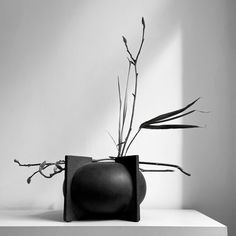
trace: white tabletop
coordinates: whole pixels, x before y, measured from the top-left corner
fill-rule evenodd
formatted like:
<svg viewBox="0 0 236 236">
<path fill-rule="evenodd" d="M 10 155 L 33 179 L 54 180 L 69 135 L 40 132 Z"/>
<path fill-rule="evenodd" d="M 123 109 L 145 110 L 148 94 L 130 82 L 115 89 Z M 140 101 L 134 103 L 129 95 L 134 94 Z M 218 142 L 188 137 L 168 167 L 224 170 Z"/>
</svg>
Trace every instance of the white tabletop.
<svg viewBox="0 0 236 236">
<path fill-rule="evenodd" d="M 63 211 L 29 210 L 0 210 L 0 235 L 14 235 L 14 228 L 17 229 L 17 235 L 21 235 L 21 230 L 25 229 L 22 235 L 27 236 L 27 231 L 31 234 L 37 235 L 36 231 L 44 230 L 44 235 L 47 235 L 47 229 L 48 231 L 48 235 L 53 233 L 52 230 L 60 228 L 59 235 L 73 235 L 79 231 L 85 235 L 93 235 L 95 229 L 96 235 L 108 235 L 111 233 L 106 229 L 111 228 L 113 236 L 121 234 L 120 229 L 122 228 L 122 234 L 124 235 L 132 233 L 137 229 L 140 234 L 138 235 L 143 235 L 147 234 L 146 230 L 148 230 L 148 236 L 157 234 L 162 235 L 182 235 L 202 235 L 227 236 L 227 228 L 222 224 L 208 217 L 197 211 L 193 210 L 147 210 L 141 209 L 141 218 L 140 222 L 132 222 L 117 220 L 93 221 L 85 221 L 63 222 Z M 104 230 L 105 228 L 105 232 L 101 232 Z"/>
</svg>

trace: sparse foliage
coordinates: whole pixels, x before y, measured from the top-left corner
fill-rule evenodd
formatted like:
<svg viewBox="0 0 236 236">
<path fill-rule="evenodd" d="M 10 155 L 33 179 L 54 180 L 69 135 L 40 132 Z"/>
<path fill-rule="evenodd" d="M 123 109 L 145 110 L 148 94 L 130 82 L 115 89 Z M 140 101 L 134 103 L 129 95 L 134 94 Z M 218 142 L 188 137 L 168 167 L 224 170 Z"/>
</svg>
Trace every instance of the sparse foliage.
<svg viewBox="0 0 236 236">
<path fill-rule="evenodd" d="M 183 113 L 189 108 L 193 106 L 200 98 L 195 100 L 186 106 L 180 109 L 163 114 L 157 116 L 142 123 L 134 134 L 132 138 L 130 139 L 131 134 L 133 130 L 133 123 L 135 115 L 136 102 L 137 98 L 138 88 L 139 75 L 138 70 L 138 63 L 139 57 L 143 47 L 144 42 L 145 30 L 146 27 L 144 18 L 142 16 L 141 24 L 142 22 L 142 36 L 141 40 L 136 56 L 130 51 L 126 37 L 122 36 L 123 41 L 128 55 L 128 70 L 127 74 L 125 90 L 124 94 L 124 98 L 122 100 L 122 95 L 120 82 L 120 78 L 118 76 L 118 90 L 119 106 L 118 129 L 118 139 L 117 144 L 113 137 L 108 131 L 108 133 L 112 140 L 115 144 L 117 149 L 117 157 L 125 157 L 131 145 L 135 139 L 142 129 L 151 129 L 155 130 L 164 129 L 181 129 L 197 128 L 201 127 L 197 125 L 181 124 L 159 124 L 161 123 L 168 122 L 191 114 L 199 110 L 193 110 Z M 65 170 L 65 161 L 61 160 L 51 163 L 45 161 L 41 163 L 31 164 L 22 164 L 17 160 L 15 158 L 14 162 L 20 166 L 27 167 L 37 167 L 37 169 L 32 175 L 27 178 L 27 184 L 31 183 L 31 180 L 34 175 L 39 174 L 46 178 L 51 178 L 55 175 Z M 131 72 L 133 69 L 134 75 L 134 86 L 132 94 L 133 100 L 130 109 L 130 119 L 128 125 L 128 130 L 125 133 L 125 128 L 125 124 L 127 120 L 128 104 L 128 90 L 130 79 Z M 185 171 L 180 167 L 178 165 L 162 163 L 146 162 L 139 162 L 140 165 L 165 166 L 177 169 L 186 175 L 190 176 L 190 174 Z M 140 171 L 145 172 L 173 172 L 175 169 L 146 169 L 140 168 Z M 111 157 L 103 159 L 93 160 L 93 162 L 108 161 L 114 161 L 116 157 Z M 44 170 L 51 166 L 53 168 L 53 172 L 47 175 Z M 126 134 L 124 137 L 124 133 Z"/>
</svg>

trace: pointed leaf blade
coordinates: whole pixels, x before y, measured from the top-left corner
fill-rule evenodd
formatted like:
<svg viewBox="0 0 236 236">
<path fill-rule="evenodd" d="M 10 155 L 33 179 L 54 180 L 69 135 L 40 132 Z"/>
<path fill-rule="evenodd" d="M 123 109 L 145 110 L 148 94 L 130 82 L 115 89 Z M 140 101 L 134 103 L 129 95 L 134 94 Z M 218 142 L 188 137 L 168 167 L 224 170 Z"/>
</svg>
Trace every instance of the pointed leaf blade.
<svg viewBox="0 0 236 236">
<path fill-rule="evenodd" d="M 157 122 L 168 118 L 179 114 L 180 113 L 181 113 L 196 103 L 200 98 L 199 96 L 199 98 L 195 100 L 183 108 L 170 112 L 162 114 L 154 118 L 142 123 L 141 125 L 151 124 L 153 123 L 157 123 Z"/>
<path fill-rule="evenodd" d="M 157 121 L 152 123 L 152 124 L 161 123 L 177 119 L 188 115 L 196 111 L 197 110 L 192 110 L 190 111 L 185 113 L 171 118 Z M 141 127 L 139 128 L 142 128 L 148 124 L 149 123 L 145 123 L 145 122 L 139 126 Z"/>
<path fill-rule="evenodd" d="M 194 125 L 177 124 L 159 125 L 152 125 L 146 124 L 148 125 L 145 125 L 141 128 L 148 129 L 181 129 L 196 128 L 200 128 L 200 126 Z"/>
</svg>

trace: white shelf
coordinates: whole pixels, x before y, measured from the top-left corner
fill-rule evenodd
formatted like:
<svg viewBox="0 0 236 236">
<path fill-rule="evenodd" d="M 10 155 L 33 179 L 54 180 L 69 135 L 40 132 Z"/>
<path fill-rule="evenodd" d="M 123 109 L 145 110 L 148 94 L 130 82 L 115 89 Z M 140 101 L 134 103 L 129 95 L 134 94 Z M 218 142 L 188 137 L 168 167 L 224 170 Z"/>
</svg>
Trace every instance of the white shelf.
<svg viewBox="0 0 236 236">
<path fill-rule="evenodd" d="M 141 218 L 140 222 L 130 222 L 117 220 L 95 221 L 80 221 L 67 223 L 63 222 L 62 215 L 63 215 L 62 211 L 44 211 L 40 210 L 36 211 L 17 211 L 13 210 L 3 211 L 0 212 L 0 235 L 3 236 L 32 236 L 30 235 L 39 236 L 50 236 L 54 235 L 59 236 L 88 235 L 105 236 L 109 235 L 116 236 L 134 235 L 141 236 L 141 235 L 150 236 L 154 235 L 163 236 L 227 236 L 227 227 L 195 210 L 145 210 L 141 209 Z"/>
</svg>

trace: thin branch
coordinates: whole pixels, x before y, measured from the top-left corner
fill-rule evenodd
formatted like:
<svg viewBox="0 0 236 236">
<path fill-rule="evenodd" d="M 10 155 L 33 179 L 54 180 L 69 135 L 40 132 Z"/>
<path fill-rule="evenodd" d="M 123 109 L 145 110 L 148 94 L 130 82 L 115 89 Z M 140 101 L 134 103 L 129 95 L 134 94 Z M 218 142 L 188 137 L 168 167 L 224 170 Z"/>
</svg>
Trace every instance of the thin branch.
<svg viewBox="0 0 236 236">
<path fill-rule="evenodd" d="M 125 153 L 125 157 L 127 153 L 129 149 L 129 148 L 134 140 L 141 130 L 141 128 L 138 129 L 138 130 L 128 145 L 126 150 Z"/>
<path fill-rule="evenodd" d="M 151 169 L 144 169 L 140 168 L 138 169 L 142 172 L 174 172 L 174 170 L 170 169 L 157 170 Z"/>
<path fill-rule="evenodd" d="M 40 172 L 38 171 L 35 172 L 30 176 L 27 178 L 27 183 L 30 184 L 31 182 L 32 177 L 38 173 Z"/>
<path fill-rule="evenodd" d="M 19 160 L 14 159 L 15 164 L 16 162 L 19 166 L 28 167 L 39 166 L 43 163 L 26 164 L 23 164 L 18 161 Z M 64 160 L 60 160 L 56 162 L 59 164 L 65 164 L 65 161 Z M 46 165 L 55 165 L 55 163 L 46 163 Z"/>
<path fill-rule="evenodd" d="M 41 175 L 46 178 L 50 178 L 50 176 L 45 175 L 43 172 L 43 170 L 49 167 L 51 165 L 46 165 L 43 167 L 42 168 L 40 164 L 39 169 L 40 170 L 38 170 Z M 42 164 L 43 164 L 43 163 L 42 162 Z"/>
<path fill-rule="evenodd" d="M 137 85 L 138 79 L 138 75 L 136 61 L 134 65 L 135 71 L 135 89 L 133 95 L 133 103 L 131 115 L 130 124 L 128 132 L 124 142 L 125 142 L 123 146 L 122 153 L 121 151 L 121 156 L 123 156 L 127 142 L 129 138 L 130 134 L 132 130 L 132 126 L 134 117 L 134 113 L 135 109 L 137 93 L 138 86 Z"/>
<path fill-rule="evenodd" d="M 128 54 L 129 54 L 131 60 L 129 60 L 133 63 L 131 64 L 135 63 L 135 58 L 134 60 L 133 56 L 130 51 L 127 44 L 127 39 L 123 36 L 122 35 L 123 41 L 124 43 Z"/>
<path fill-rule="evenodd" d="M 38 166 L 42 163 L 28 164 L 21 164 L 18 160 L 14 159 L 14 162 L 18 164 L 20 166 L 27 167 Z"/>
<path fill-rule="evenodd" d="M 145 22 L 143 16 L 142 18 L 142 23 L 143 27 L 142 38 L 141 42 L 140 47 L 136 56 L 135 61 L 137 61 L 140 54 L 141 50 L 143 46 L 144 41 L 145 29 Z"/>
<path fill-rule="evenodd" d="M 110 133 L 111 132 L 107 131 L 108 134 L 112 140 L 115 145 L 115 146 L 118 151 L 118 148 L 114 138 L 113 137 Z"/>
<path fill-rule="evenodd" d="M 137 94 L 138 88 L 138 75 L 137 64 L 140 53 L 144 42 L 145 26 L 144 18 L 142 18 L 142 22 L 143 28 L 141 44 L 140 45 L 136 58 L 134 59 L 132 55 L 128 49 L 127 41 L 126 38 L 123 37 L 123 40 L 127 49 L 127 50 L 130 55 L 133 62 L 134 69 L 135 73 L 135 86 L 133 96 L 133 98 L 134 96 L 132 109 L 130 123 L 128 132 L 125 139 L 123 147 L 121 152 L 121 156 L 123 156 L 125 151 L 126 146 L 131 132 L 132 130 L 132 128 L 134 116 L 136 101 Z"/>
<path fill-rule="evenodd" d="M 47 178 L 51 178 L 55 175 L 59 173 L 60 173 L 66 169 L 60 166 L 61 165 L 65 164 L 65 162 L 64 160 L 60 160 L 54 163 L 48 163 L 45 161 L 41 163 L 27 164 L 21 164 L 18 160 L 14 159 L 14 162 L 18 164 L 20 166 L 26 167 L 30 167 L 39 166 L 39 169 L 32 174 L 32 175 L 27 178 L 27 183 L 30 184 L 32 177 L 38 173 L 42 175 L 43 177 Z M 43 171 L 44 170 L 50 166 L 54 166 L 57 167 L 58 171 L 55 171 L 55 172 L 48 175 L 44 174 Z"/>
<path fill-rule="evenodd" d="M 192 175 L 183 170 L 180 166 L 172 164 L 161 163 L 147 162 L 139 162 L 139 164 L 154 165 L 162 166 L 166 166 L 176 168 L 178 169 L 183 173 L 188 176 L 190 176 Z"/>
<path fill-rule="evenodd" d="M 39 169 L 39 173 L 44 177 L 49 179 L 53 177 L 55 175 L 60 173 L 66 169 L 64 168 L 61 169 L 55 172 L 48 175 L 46 175 L 41 171 Z"/>
</svg>

